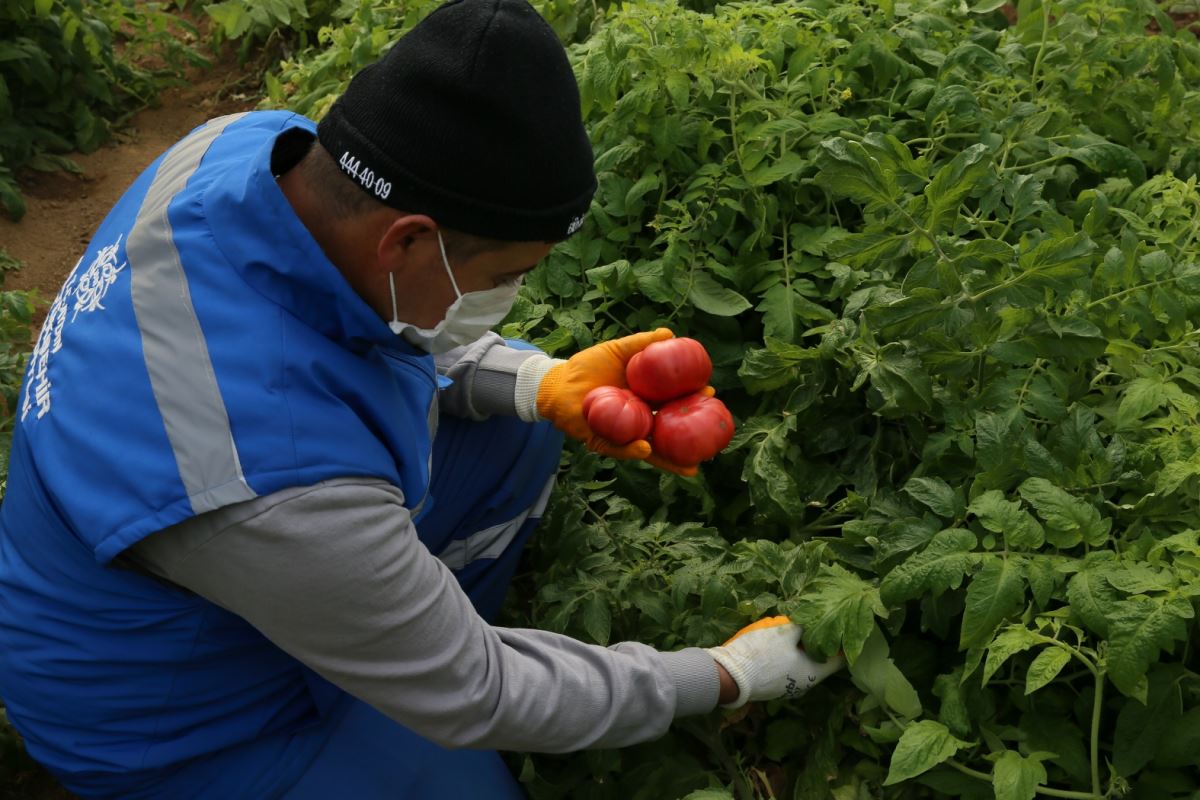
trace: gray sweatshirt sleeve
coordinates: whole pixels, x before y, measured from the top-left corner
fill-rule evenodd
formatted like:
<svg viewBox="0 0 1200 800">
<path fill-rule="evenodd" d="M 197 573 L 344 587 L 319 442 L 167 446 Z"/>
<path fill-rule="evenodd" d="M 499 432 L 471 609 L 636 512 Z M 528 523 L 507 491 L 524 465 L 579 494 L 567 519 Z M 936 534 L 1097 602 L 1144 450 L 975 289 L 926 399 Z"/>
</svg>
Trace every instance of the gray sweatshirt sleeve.
<svg viewBox="0 0 1200 800">
<path fill-rule="evenodd" d="M 492 627 L 479 617 L 450 570 L 420 543 L 398 490 L 385 482 L 344 479 L 285 491 L 205 514 L 148 537 L 127 552 L 136 564 L 245 618 L 278 646 L 338 686 L 429 739 L 444 746 L 555 752 L 626 745 L 662 736 L 674 717 L 714 710 L 720 688 L 714 660 L 698 647 L 667 653 L 631 641 L 605 648 L 544 631 Z"/>
<path fill-rule="evenodd" d="M 438 372 L 454 382 L 439 394 L 440 411 L 450 415 L 478 420 L 494 415 L 517 415 L 520 411 L 518 372 L 525 376 L 537 376 L 526 381 L 530 385 L 524 391 L 536 390 L 536 381 L 553 364 L 559 362 L 535 350 L 527 350 L 510 347 L 500 335 L 490 332 L 476 342 L 435 356 Z M 535 417 L 526 412 L 520 415 L 528 421 L 534 421 Z"/>
</svg>

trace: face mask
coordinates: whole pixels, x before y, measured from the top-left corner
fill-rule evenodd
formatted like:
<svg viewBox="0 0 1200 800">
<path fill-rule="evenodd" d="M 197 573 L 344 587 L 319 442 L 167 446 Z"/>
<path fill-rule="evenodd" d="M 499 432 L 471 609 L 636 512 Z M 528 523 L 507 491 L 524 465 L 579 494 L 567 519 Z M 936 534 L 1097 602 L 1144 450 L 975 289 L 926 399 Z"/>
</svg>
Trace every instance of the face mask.
<svg viewBox="0 0 1200 800">
<path fill-rule="evenodd" d="M 394 316 L 389 325 L 392 331 L 413 346 L 432 354 L 438 354 L 476 341 L 501 321 L 511 310 L 521 284 L 520 277 L 489 290 L 470 292 L 464 295 L 459 290 L 448 261 L 440 229 L 437 234 L 442 260 L 457 298 L 447 311 L 444 319 L 432 329 L 423 329 L 398 320 L 394 281 L 392 275 L 388 276 Z"/>
</svg>

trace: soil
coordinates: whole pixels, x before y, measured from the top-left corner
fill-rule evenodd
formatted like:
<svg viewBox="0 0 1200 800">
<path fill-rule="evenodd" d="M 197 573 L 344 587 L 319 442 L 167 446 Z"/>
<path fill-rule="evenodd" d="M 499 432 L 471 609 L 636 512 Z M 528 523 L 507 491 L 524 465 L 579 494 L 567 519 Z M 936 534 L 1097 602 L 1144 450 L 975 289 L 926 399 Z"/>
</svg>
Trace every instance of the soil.
<svg viewBox="0 0 1200 800">
<path fill-rule="evenodd" d="M 1187 28 L 1192 32 L 1200 36 L 1200 10 L 1180 10 L 1176 9 L 1168 12 L 1174 23 L 1177 28 Z M 1152 20 L 1146 30 L 1153 33 L 1161 30 L 1156 20 Z"/>
<path fill-rule="evenodd" d="M 231 50 L 220 57 L 211 68 L 191 74 L 183 85 L 166 90 L 160 97 L 158 106 L 141 111 L 106 145 L 92 153 L 70 155 L 82 170 L 82 174 L 25 172 L 19 178 L 29 210 L 19 223 L 0 214 L 0 248 L 24 264 L 23 268 L 4 277 L 4 289 L 36 290 L 43 304 L 51 300 L 86 247 L 98 225 L 139 173 L 165 150 L 199 124 L 213 117 L 254 108 L 257 98 L 240 90 L 250 66 L 240 66 Z"/>
</svg>

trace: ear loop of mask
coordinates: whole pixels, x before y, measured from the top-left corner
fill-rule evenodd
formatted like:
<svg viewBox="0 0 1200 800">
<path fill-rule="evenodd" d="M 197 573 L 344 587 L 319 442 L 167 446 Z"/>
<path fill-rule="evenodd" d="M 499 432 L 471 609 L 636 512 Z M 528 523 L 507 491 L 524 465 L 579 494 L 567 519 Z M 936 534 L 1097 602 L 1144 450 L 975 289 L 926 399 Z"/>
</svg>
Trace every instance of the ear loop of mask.
<svg viewBox="0 0 1200 800">
<path fill-rule="evenodd" d="M 389 272 L 388 277 L 393 315 L 392 321 L 388 324 L 393 332 L 399 334 L 401 324 L 398 318 L 396 296 L 393 273 Z"/>
<path fill-rule="evenodd" d="M 443 263 L 457 298 L 461 299 L 462 295 L 458 287 L 449 264 L 442 235 L 438 228 L 436 234 Z M 393 317 L 389 327 L 396 333 L 401 325 L 398 317 L 396 294 L 394 280 L 394 273 L 389 272 L 388 277 Z"/>
<path fill-rule="evenodd" d="M 439 228 L 436 232 L 440 251 L 444 266 L 450 279 L 451 284 L 456 294 L 457 298 L 461 299 L 462 295 L 456 282 L 450 267 L 442 235 Z"/>
</svg>

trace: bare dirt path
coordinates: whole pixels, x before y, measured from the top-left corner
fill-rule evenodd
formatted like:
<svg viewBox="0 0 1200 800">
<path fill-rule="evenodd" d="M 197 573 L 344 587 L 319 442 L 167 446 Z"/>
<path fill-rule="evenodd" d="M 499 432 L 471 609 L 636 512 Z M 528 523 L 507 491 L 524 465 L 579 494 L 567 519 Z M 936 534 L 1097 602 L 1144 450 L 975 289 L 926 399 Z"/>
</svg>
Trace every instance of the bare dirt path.
<svg viewBox="0 0 1200 800">
<path fill-rule="evenodd" d="M 160 98 L 160 106 L 139 112 L 113 140 L 93 153 L 71 155 L 84 171 L 82 176 L 28 172 L 22 176 L 22 186 L 29 210 L 20 222 L 14 222 L 0 214 L 0 248 L 25 264 L 22 269 L 5 277 L 4 289 L 36 290 L 43 303 L 52 299 L 110 208 L 143 169 L 160 154 L 197 125 L 213 117 L 254 107 L 255 99 L 233 89 L 254 65 L 240 67 L 231 55 L 224 56 L 211 68 L 190 76 L 187 85 L 167 90 Z"/>
</svg>

